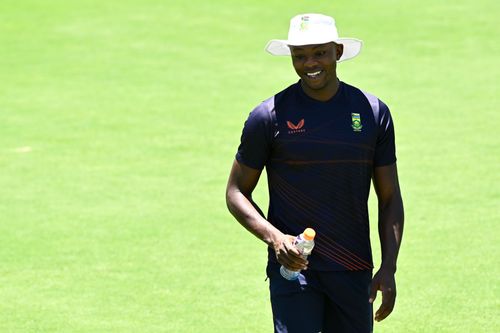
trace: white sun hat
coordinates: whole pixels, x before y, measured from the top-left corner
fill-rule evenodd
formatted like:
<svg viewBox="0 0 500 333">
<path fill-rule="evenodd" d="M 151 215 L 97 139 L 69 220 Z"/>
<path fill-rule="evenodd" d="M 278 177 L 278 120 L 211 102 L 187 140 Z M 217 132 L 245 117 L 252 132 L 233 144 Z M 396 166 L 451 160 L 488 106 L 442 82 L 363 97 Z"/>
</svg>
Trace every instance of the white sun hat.
<svg viewBox="0 0 500 333">
<path fill-rule="evenodd" d="M 289 46 L 313 45 L 334 42 L 338 44 L 343 44 L 344 47 L 342 57 L 336 62 L 339 62 L 353 58 L 360 53 L 362 45 L 362 40 L 351 38 L 339 38 L 334 18 L 321 14 L 300 14 L 291 19 L 287 40 L 270 40 L 264 49 L 272 55 L 281 56 L 291 55 Z"/>
</svg>

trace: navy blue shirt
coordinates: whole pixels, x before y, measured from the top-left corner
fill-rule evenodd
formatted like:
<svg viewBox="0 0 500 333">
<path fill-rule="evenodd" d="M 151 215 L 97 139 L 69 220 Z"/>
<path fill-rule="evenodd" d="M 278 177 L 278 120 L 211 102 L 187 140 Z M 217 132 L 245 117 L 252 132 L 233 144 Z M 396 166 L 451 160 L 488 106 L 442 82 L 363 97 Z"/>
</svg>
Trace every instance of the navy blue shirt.
<svg viewBox="0 0 500 333">
<path fill-rule="evenodd" d="M 307 226 L 316 229 L 315 249 L 309 259 L 309 268 L 319 270 L 361 270 L 373 268 L 369 234 L 368 199 L 373 168 L 396 163 L 393 123 L 388 107 L 376 97 L 341 81 L 336 96 L 324 102 L 313 99 L 303 92 L 300 81 L 263 102 L 251 112 L 245 124 L 236 158 L 241 163 L 249 167 L 260 170 L 266 167 L 270 199 L 267 220 L 284 233 L 298 236 Z M 276 261 L 274 251 L 269 248 L 269 260 Z"/>
</svg>

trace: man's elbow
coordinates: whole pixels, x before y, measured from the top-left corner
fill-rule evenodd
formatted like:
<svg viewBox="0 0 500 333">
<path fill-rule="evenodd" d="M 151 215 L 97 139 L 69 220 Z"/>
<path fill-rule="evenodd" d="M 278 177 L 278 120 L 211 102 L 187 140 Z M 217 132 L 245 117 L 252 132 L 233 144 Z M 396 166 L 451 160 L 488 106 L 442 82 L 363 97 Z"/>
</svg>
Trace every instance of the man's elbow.
<svg viewBox="0 0 500 333">
<path fill-rule="evenodd" d="M 229 186 L 226 190 L 225 196 L 226 206 L 228 210 L 232 213 L 234 207 L 233 198 L 234 194 L 233 191 Z"/>
<path fill-rule="evenodd" d="M 404 210 L 403 201 L 401 196 L 399 192 L 397 192 L 389 196 L 385 196 L 381 201 L 379 198 L 378 208 L 381 215 L 387 215 L 391 216 L 398 217 L 397 220 L 401 220 L 401 224 L 404 219 Z"/>
<path fill-rule="evenodd" d="M 241 192 L 235 188 L 230 186 L 226 189 L 225 201 L 226 199 L 226 205 L 229 211 L 234 215 L 234 213 L 237 209 L 238 196 Z"/>
<path fill-rule="evenodd" d="M 393 191 L 395 192 L 384 194 L 386 195 L 379 195 L 378 198 L 378 205 L 379 209 L 388 209 L 392 207 L 404 206 L 403 205 L 403 203 L 401 195 L 399 191 Z"/>
</svg>

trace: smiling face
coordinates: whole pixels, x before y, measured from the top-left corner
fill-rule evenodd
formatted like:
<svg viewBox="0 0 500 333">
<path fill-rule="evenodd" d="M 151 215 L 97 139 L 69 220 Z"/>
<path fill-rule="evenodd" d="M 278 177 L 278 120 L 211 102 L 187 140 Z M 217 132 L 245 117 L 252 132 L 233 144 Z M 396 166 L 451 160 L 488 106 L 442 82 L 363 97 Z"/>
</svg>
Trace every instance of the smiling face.
<svg viewBox="0 0 500 333">
<path fill-rule="evenodd" d="M 338 88 L 338 81 L 336 71 L 336 61 L 341 57 L 343 50 L 343 45 L 331 42 L 331 43 L 313 45 L 295 46 L 290 46 L 293 66 L 296 72 L 301 79 L 301 84 L 304 92 L 314 99 L 323 100 L 327 100 L 334 96 Z"/>
</svg>

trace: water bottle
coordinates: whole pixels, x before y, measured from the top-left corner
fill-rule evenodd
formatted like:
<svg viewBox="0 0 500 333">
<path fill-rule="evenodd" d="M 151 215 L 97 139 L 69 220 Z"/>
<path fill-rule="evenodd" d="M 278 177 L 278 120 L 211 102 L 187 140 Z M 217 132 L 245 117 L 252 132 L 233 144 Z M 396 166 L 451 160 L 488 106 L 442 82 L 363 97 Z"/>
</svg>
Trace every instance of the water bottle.
<svg viewBox="0 0 500 333">
<path fill-rule="evenodd" d="M 314 239 L 316 232 L 311 228 L 306 228 L 304 232 L 296 237 L 294 244 L 301 253 L 304 258 L 307 258 L 311 253 L 314 246 Z M 283 277 L 288 280 L 296 280 L 301 272 L 299 271 L 293 271 L 288 269 L 283 266 L 280 267 L 280 272 Z"/>
</svg>

